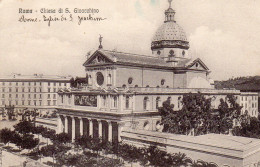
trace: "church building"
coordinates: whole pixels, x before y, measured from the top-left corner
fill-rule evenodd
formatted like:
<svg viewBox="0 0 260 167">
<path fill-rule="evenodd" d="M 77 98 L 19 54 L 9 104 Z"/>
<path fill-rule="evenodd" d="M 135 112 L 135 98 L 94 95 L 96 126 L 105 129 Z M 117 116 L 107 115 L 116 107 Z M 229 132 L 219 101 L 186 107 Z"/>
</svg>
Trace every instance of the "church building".
<svg viewBox="0 0 260 167">
<path fill-rule="evenodd" d="M 220 99 L 225 97 L 230 94 L 239 97 L 241 93 L 237 90 L 215 90 L 213 83 L 209 78 L 210 70 L 201 59 L 192 59 L 189 50 L 189 42 L 183 29 L 175 20 L 175 11 L 171 6 L 171 0 L 169 7 L 165 12 L 165 20 L 155 33 L 151 45 L 151 55 L 143 55 L 107 50 L 103 49 L 102 43 L 102 38 L 100 38 L 100 47 L 91 55 L 90 55 L 83 65 L 85 69 L 87 81 L 86 85 L 77 88 L 65 89 L 59 91 L 58 110 L 59 115 L 58 124 L 58 132 L 64 132 L 69 133 L 72 139 L 84 135 L 92 135 L 95 137 L 102 137 L 104 140 L 115 141 L 121 140 L 121 132 L 124 127 L 131 127 L 137 129 L 156 131 L 160 131 L 160 117 L 157 110 L 167 99 L 171 100 L 175 110 L 181 109 L 181 102 L 183 95 L 190 93 L 196 93 L 200 92 L 209 97 L 213 97 L 213 107 L 217 107 Z M 258 96 L 250 94 L 250 96 Z"/>
</svg>

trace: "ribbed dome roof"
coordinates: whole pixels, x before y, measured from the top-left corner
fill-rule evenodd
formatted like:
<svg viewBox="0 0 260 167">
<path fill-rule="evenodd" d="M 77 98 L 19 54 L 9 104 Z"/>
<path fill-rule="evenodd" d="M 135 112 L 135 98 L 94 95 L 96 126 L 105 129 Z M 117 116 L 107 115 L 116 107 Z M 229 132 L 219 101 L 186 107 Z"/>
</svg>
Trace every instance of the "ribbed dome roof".
<svg viewBox="0 0 260 167">
<path fill-rule="evenodd" d="M 163 23 L 163 25 L 159 27 L 155 34 L 153 38 L 153 41 L 171 40 L 187 41 L 186 35 L 184 31 L 176 22 L 172 21 L 168 22 Z"/>
</svg>

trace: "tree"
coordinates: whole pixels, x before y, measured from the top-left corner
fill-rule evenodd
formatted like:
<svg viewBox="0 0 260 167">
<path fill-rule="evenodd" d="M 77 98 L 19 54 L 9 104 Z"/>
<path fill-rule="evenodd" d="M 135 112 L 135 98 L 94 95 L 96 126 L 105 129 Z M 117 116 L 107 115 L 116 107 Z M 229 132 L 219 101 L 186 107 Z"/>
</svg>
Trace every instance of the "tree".
<svg viewBox="0 0 260 167">
<path fill-rule="evenodd" d="M 182 109 L 178 111 L 174 111 L 173 108 L 174 106 L 170 104 L 170 100 L 169 99 L 163 103 L 163 107 L 159 108 L 159 112 L 162 117 L 162 122 L 164 126 L 163 132 L 167 132 L 179 134 L 184 134 L 186 135 L 190 133 L 192 129 L 194 129 L 196 134 L 201 134 L 206 133 L 210 130 L 211 126 L 210 123 L 211 123 L 208 119 L 213 111 L 211 107 L 211 98 L 206 98 L 203 94 L 199 93 L 194 94 L 190 93 L 188 94 L 183 96 L 182 101 Z"/>
<path fill-rule="evenodd" d="M 200 135 L 210 133 L 228 133 L 233 126 L 233 121 L 239 118 L 241 111 L 241 107 L 236 101 L 236 97 L 232 95 L 228 95 L 225 100 L 220 98 L 220 104 L 217 109 L 214 109 L 211 104 L 212 98 L 206 98 L 203 94 L 199 93 L 194 94 L 190 93 L 183 96 L 182 101 L 182 109 L 177 111 L 173 111 L 173 105 L 171 105 L 169 100 L 165 101 L 162 107 L 159 108 L 159 112 L 162 118 L 162 123 L 164 127 L 163 131 L 166 132 L 178 134 L 189 135 L 194 129 L 194 135 Z"/>
<path fill-rule="evenodd" d="M 55 134 L 55 135 L 52 139 L 53 142 L 64 144 L 69 143 L 71 140 L 69 134 L 65 133 L 61 133 L 59 134 Z"/>
<path fill-rule="evenodd" d="M 26 134 L 22 136 L 22 139 L 20 143 L 18 143 L 19 147 L 20 145 L 22 149 L 30 149 L 28 150 L 35 148 L 39 143 L 39 139 L 36 139 L 32 136 L 34 135 L 28 134 Z"/>
<path fill-rule="evenodd" d="M 13 133 L 10 129 L 6 128 L 5 128 L 0 131 L 0 135 L 1 143 L 2 141 L 5 145 L 11 141 L 13 134 Z"/>
<path fill-rule="evenodd" d="M 70 149 L 71 148 L 60 144 L 52 144 L 54 145 L 49 145 L 45 146 L 40 149 L 40 153 L 44 156 L 48 157 L 52 157 L 53 159 L 53 163 L 55 158 L 56 157 L 60 155 L 62 155 Z"/>
<path fill-rule="evenodd" d="M 31 133 L 33 131 L 34 127 L 32 123 L 28 121 L 20 121 L 18 124 L 14 125 L 15 132 L 16 131 L 24 135 L 25 134 Z"/>
<path fill-rule="evenodd" d="M 48 146 L 48 141 L 49 139 L 53 139 L 55 137 L 56 131 L 48 128 L 44 128 L 44 129 L 41 134 L 43 137 L 47 138 L 47 144 Z"/>
</svg>

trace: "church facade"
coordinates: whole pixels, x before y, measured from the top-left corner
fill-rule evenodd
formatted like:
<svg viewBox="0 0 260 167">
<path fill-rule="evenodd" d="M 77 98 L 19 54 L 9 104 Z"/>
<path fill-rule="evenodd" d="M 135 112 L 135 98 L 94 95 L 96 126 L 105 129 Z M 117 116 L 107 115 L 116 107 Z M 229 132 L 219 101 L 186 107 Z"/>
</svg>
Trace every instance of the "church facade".
<svg viewBox="0 0 260 167">
<path fill-rule="evenodd" d="M 228 95 L 235 95 L 240 102 L 241 91 L 235 90 L 215 90 L 213 83 L 209 78 L 210 70 L 200 59 L 192 59 L 189 52 L 189 43 L 184 31 L 176 22 L 174 18 L 175 12 L 170 6 L 165 12 L 165 21 L 157 30 L 151 43 L 152 55 L 143 55 L 113 51 L 103 49 L 101 42 L 99 47 L 86 61 L 83 65 L 86 71 L 87 85 L 78 88 L 66 89 L 59 92 L 58 107 L 59 118 L 58 121 L 58 132 L 64 132 L 69 133 L 72 139 L 82 135 L 92 135 L 95 137 L 101 137 L 106 140 L 113 141 L 121 140 L 121 133 L 123 128 L 128 127 L 147 130 L 160 131 L 160 117 L 157 110 L 168 98 L 174 105 L 175 110 L 181 109 L 181 102 L 183 95 L 190 93 L 196 93 L 200 92 L 205 95 L 214 99 L 213 106 L 217 108 L 220 98 L 224 98 Z M 251 97 L 257 98 L 257 94 L 246 94 Z"/>
</svg>

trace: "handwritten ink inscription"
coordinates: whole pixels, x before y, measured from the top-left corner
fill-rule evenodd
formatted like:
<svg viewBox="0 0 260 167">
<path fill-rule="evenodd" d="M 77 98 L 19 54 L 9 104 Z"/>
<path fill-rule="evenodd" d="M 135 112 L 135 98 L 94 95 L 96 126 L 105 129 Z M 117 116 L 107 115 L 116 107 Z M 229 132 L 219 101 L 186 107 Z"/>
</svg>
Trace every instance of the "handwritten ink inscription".
<svg viewBox="0 0 260 167">
<path fill-rule="evenodd" d="M 99 22 L 108 19 L 101 15 L 99 9 L 87 8 L 85 9 L 75 8 L 72 10 L 68 8 L 49 9 L 49 8 L 31 9 L 27 9 L 19 8 L 17 13 L 21 14 L 18 19 L 19 22 L 24 23 L 31 23 L 40 22 L 47 23 L 48 27 L 55 23 L 70 22 L 74 22 L 80 25 L 84 22 L 89 21 Z"/>
</svg>

